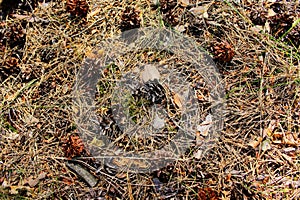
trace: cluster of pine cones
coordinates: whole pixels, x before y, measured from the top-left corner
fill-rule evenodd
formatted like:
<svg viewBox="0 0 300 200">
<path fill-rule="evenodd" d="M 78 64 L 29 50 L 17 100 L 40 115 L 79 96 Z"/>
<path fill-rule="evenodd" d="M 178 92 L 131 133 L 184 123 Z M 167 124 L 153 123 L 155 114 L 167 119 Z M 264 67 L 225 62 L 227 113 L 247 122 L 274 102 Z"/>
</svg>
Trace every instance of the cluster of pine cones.
<svg viewBox="0 0 300 200">
<path fill-rule="evenodd" d="M 262 6 L 258 7 L 256 3 L 248 3 L 247 8 L 247 12 L 253 24 L 258 25 L 264 26 L 268 21 L 270 29 L 270 33 L 276 38 L 280 38 L 283 35 L 292 27 L 294 22 L 300 17 L 300 11 L 299 2 L 293 1 L 287 2 L 285 3 L 278 1 L 274 2 L 268 2 L 263 4 Z M 287 35 L 285 39 L 286 39 L 298 47 L 300 44 L 300 39 L 299 41 L 300 33 L 300 24 L 299 24 L 291 30 Z"/>
</svg>

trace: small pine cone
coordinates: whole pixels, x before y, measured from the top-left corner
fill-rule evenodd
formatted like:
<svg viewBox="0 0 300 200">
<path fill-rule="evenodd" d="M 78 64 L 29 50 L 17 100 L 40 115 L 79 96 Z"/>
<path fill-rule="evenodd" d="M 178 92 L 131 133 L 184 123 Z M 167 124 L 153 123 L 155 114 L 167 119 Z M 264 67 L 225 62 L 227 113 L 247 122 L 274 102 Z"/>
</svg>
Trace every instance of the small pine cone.
<svg viewBox="0 0 300 200">
<path fill-rule="evenodd" d="M 166 98 L 165 92 L 166 92 L 162 85 L 159 83 L 157 79 L 153 80 L 153 81 L 151 80 L 147 81 L 144 85 L 138 88 L 133 95 L 134 96 L 138 99 L 139 98 L 144 98 L 152 104 L 161 104 Z"/>
<path fill-rule="evenodd" d="M 235 54 L 234 49 L 228 42 L 224 41 L 224 42 L 217 43 L 213 48 L 213 50 L 214 58 L 218 60 L 218 61 L 225 62 L 230 62 L 233 58 Z"/>
<path fill-rule="evenodd" d="M 5 24 L 1 24 L 0 27 L 0 41 L 5 47 L 6 43 L 9 44 L 10 47 L 13 48 L 16 46 L 18 46 L 20 50 L 21 49 L 24 47 L 26 40 L 26 32 L 22 25 L 20 24 L 11 24 L 6 27 Z"/>
<path fill-rule="evenodd" d="M 299 37 L 300 39 L 300 24 L 297 25 L 297 26 L 293 28 L 291 32 L 290 31 L 288 35 L 287 36 L 287 37 L 295 46 L 299 48 L 300 42 Z"/>
<path fill-rule="evenodd" d="M 132 7 L 127 7 L 123 13 L 121 17 L 122 22 L 121 23 L 121 27 L 120 27 L 122 31 L 128 30 L 141 27 L 140 26 L 141 20 L 139 14 L 141 13 L 134 8 Z"/>
<path fill-rule="evenodd" d="M 63 138 L 62 139 L 62 146 L 65 156 L 66 157 L 70 159 L 77 156 L 79 156 L 83 153 L 84 149 L 85 151 L 83 142 L 78 136 L 70 135 L 72 136 L 67 136 Z"/>
<path fill-rule="evenodd" d="M 165 13 L 173 9 L 177 6 L 177 0 L 159 0 L 160 4 L 160 8 L 163 13 Z"/>
<path fill-rule="evenodd" d="M 264 8 L 253 8 L 250 12 L 250 18 L 253 24 L 257 25 L 261 25 L 264 26 L 268 18 L 267 19 L 268 11 Z"/>
<path fill-rule="evenodd" d="M 67 0 L 66 7 L 67 13 L 68 11 L 71 15 L 81 17 L 86 17 L 89 9 L 89 6 L 86 0 Z"/>
<path fill-rule="evenodd" d="M 4 65 L 0 66 L 0 82 L 4 81 L 6 78 L 12 75 L 13 76 L 19 74 L 21 70 L 20 71 L 19 62 L 18 58 L 11 56 L 10 55 L 9 59 L 5 60 Z"/>
<path fill-rule="evenodd" d="M 177 0 L 160 0 L 160 7 L 163 17 L 164 21 L 173 26 L 175 26 L 179 24 L 181 16 L 183 12 L 183 8 L 178 4 L 177 5 Z"/>
</svg>

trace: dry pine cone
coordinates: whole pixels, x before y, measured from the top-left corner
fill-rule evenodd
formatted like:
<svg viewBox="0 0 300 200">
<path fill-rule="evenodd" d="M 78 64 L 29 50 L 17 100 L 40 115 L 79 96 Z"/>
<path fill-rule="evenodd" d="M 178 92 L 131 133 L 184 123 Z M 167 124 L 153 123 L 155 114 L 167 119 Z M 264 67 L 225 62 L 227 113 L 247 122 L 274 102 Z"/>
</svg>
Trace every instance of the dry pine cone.
<svg viewBox="0 0 300 200">
<path fill-rule="evenodd" d="M 70 159 L 77 156 L 79 156 L 83 153 L 84 149 L 85 151 L 83 142 L 78 136 L 70 135 L 72 136 L 67 136 L 63 138 L 62 139 L 62 146 L 65 156 L 66 157 Z"/>
<path fill-rule="evenodd" d="M 139 15 L 141 13 L 134 8 L 132 7 L 127 7 L 123 13 L 121 17 L 122 22 L 121 23 L 121 30 L 123 31 L 132 29 L 141 27 L 140 26 L 140 22 L 141 22 Z"/>
<path fill-rule="evenodd" d="M 68 11 L 71 15 L 81 17 L 86 17 L 89 9 L 88 2 L 87 4 L 86 0 L 67 0 L 66 7 L 67 13 Z"/>
<path fill-rule="evenodd" d="M 214 58 L 218 60 L 218 61 L 225 62 L 229 62 L 233 59 L 234 55 L 235 54 L 234 49 L 228 42 L 224 41 L 224 42 L 217 43 L 213 48 L 213 50 Z"/>
<path fill-rule="evenodd" d="M 183 12 L 183 8 L 177 2 L 177 0 L 160 0 L 160 9 L 162 13 L 164 21 L 171 25 L 171 26 L 175 26 L 178 25 L 181 19 Z"/>
</svg>

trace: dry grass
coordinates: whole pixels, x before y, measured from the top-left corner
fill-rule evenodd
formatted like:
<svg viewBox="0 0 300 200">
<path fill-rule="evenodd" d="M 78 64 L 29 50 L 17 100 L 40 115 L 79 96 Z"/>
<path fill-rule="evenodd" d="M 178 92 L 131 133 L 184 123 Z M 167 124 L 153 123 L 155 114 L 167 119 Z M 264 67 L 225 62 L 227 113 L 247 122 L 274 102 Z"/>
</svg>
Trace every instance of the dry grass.
<svg viewBox="0 0 300 200">
<path fill-rule="evenodd" d="M 13 24 L 26 24 L 26 41 L 23 51 L 18 45 L 12 48 L 7 44 L 0 53 L 0 75 L 1 85 L 0 100 L 0 199 L 7 199 L 139 199 L 300 199 L 300 132 L 299 128 L 300 124 L 300 65 L 299 44 L 293 46 L 288 40 L 278 41 L 279 36 L 262 32 L 255 32 L 245 0 L 238 5 L 231 1 L 213 2 L 207 12 L 208 18 L 194 16 L 185 8 L 178 7 L 178 25 L 176 29 L 185 28 L 183 33 L 193 38 L 213 56 L 212 47 L 223 41 L 230 43 L 236 52 L 232 60 L 226 63 L 216 60 L 216 64 L 221 74 L 226 92 L 226 110 L 224 127 L 219 138 L 205 158 L 197 159 L 192 156 L 197 147 L 192 147 L 182 159 L 152 173 L 136 174 L 115 171 L 107 166 L 103 166 L 91 159 L 80 159 L 80 163 L 99 179 L 97 186 L 91 188 L 66 166 L 66 153 L 62 147 L 65 137 L 78 134 L 74 120 L 71 94 L 77 70 L 81 67 L 83 59 L 103 40 L 118 35 L 120 31 L 122 13 L 128 4 L 140 11 L 141 27 L 154 26 L 152 27 L 169 26 L 158 8 L 151 6 L 152 0 L 125 1 L 89 0 L 90 10 L 87 20 L 71 18 L 65 10 L 64 1 L 53 1 L 46 7 L 39 6 L 35 9 L 34 14 L 25 19 L 11 18 L 2 21 L 4 27 Z M 11 66 L 6 64 L 14 55 L 19 55 L 18 64 Z M 45 177 L 33 183 L 42 172 L 46 173 Z M 81 157 L 89 157 L 88 152 L 82 152 Z M 31 22 L 32 17 L 42 20 Z M 254 8 L 261 5 L 252 4 Z"/>
</svg>

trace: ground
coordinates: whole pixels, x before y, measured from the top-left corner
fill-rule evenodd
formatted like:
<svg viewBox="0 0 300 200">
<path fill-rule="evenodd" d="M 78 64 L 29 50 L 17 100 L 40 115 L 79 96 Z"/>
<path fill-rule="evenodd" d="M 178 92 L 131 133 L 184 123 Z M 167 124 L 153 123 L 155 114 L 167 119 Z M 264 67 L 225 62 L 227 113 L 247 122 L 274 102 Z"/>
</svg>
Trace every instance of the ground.
<svg viewBox="0 0 300 200">
<path fill-rule="evenodd" d="M 7 0 L 3 0 L 0 7 L 2 16 L 0 23 L 0 86 L 0 199 L 254 199 L 300 199 L 300 45 L 300 8 L 299 1 L 270 1 L 231 0 L 223 1 L 172 0 L 87 0 L 49 1 L 21 0 L 12 5 Z M 116 172 L 108 166 L 104 166 L 92 157 L 81 138 L 74 116 L 74 102 L 72 96 L 76 75 L 84 59 L 94 57 L 93 51 L 100 43 L 118 35 L 123 31 L 150 26 L 166 28 L 191 38 L 212 57 L 220 74 L 225 93 L 224 102 L 225 107 L 223 127 L 207 154 L 203 157 L 197 155 L 197 144 L 191 147 L 179 160 L 153 172 L 145 173 Z M 108 78 L 100 83 L 98 99 L 100 106 L 97 114 L 104 116 L 110 108 L 108 103 L 101 106 L 101 100 L 109 97 L 112 83 L 108 81 L 118 73 L 114 67 L 108 66 L 104 77 Z M 177 59 L 172 55 L 144 52 L 133 58 L 132 62 L 137 62 L 142 60 L 161 61 L 165 58 Z M 129 150 L 134 149 L 132 140 L 124 137 L 118 144 L 123 148 L 126 143 Z M 202 88 L 195 88 L 199 104 L 205 96 L 198 95 Z M 182 106 L 180 101 L 174 97 L 172 102 L 178 107 Z M 132 113 L 138 112 L 139 103 L 131 108 Z M 194 86 L 202 79 L 195 79 Z M 111 139 L 116 139 L 116 135 L 110 135 Z M 127 59 L 126 54 L 122 59 Z"/>
</svg>

